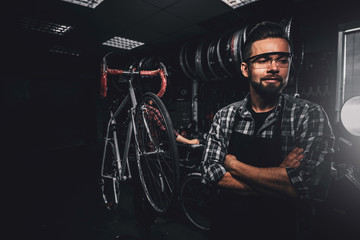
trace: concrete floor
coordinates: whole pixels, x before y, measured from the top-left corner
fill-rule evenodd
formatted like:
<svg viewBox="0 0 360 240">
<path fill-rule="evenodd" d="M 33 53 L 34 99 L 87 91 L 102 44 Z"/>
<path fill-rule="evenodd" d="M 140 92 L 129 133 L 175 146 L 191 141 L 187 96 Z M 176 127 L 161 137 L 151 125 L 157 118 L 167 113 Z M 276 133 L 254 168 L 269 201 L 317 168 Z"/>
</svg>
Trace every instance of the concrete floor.
<svg viewBox="0 0 360 240">
<path fill-rule="evenodd" d="M 98 157 L 90 147 L 76 147 L 76 148 L 34 152 L 19 154 L 19 161 L 12 160 L 21 166 L 8 172 L 12 175 L 6 183 L 10 182 L 9 189 L 3 192 L 3 198 L 11 201 L 4 205 L 9 215 L 7 223 L 13 227 L 8 229 L 11 233 L 10 239 L 65 240 L 112 240 L 116 239 L 131 240 L 184 240 L 206 240 L 208 233 L 195 228 L 187 221 L 180 210 L 176 210 L 166 217 L 153 219 L 150 215 L 145 212 L 138 214 L 134 199 L 138 199 L 135 181 L 126 182 L 121 187 L 120 207 L 114 212 L 109 212 L 103 205 L 100 190 L 98 183 L 99 167 Z M 360 191 L 348 181 L 344 180 L 337 183 L 332 190 L 327 203 L 320 209 L 318 217 L 315 223 L 315 239 L 335 240 L 340 239 L 359 239 L 360 203 Z"/>
<path fill-rule="evenodd" d="M 9 221 L 14 228 L 10 230 L 12 239 L 61 240 L 112 240 L 116 239 L 133 240 L 165 240 L 169 239 L 174 240 L 182 239 L 193 240 L 200 240 L 207 239 L 207 232 L 197 229 L 186 220 L 180 208 L 176 208 L 167 217 L 157 217 L 137 207 L 138 205 L 134 203 L 134 199 L 140 199 L 136 177 L 129 181 L 122 183 L 119 207 L 116 211 L 112 212 L 104 208 L 99 185 L 100 163 L 98 157 L 91 148 L 85 146 L 65 149 L 33 152 L 19 155 L 21 162 L 21 171 L 16 173 L 17 178 L 10 187 L 16 198 L 16 204 L 12 201 L 9 206 Z M 11 208 L 16 206 L 15 211 Z"/>
<path fill-rule="evenodd" d="M 140 240 L 144 239 L 159 240 L 165 240 L 169 239 L 174 240 L 186 239 L 191 240 L 198 240 L 207 239 L 206 232 L 197 229 L 187 222 L 179 211 L 166 218 L 154 217 L 152 222 L 145 223 L 145 218 L 150 215 L 143 212 L 141 216 L 136 216 L 135 207 L 133 200 L 135 187 L 131 181 L 121 186 L 121 194 L 119 208 L 113 212 L 107 211 L 98 197 L 100 193 L 95 190 L 89 195 L 79 192 L 79 195 L 74 197 L 67 202 L 60 213 L 51 218 L 44 218 L 38 223 L 37 228 L 36 239 L 77 239 L 110 240 L 119 239 L 130 240 L 135 239 Z"/>
</svg>

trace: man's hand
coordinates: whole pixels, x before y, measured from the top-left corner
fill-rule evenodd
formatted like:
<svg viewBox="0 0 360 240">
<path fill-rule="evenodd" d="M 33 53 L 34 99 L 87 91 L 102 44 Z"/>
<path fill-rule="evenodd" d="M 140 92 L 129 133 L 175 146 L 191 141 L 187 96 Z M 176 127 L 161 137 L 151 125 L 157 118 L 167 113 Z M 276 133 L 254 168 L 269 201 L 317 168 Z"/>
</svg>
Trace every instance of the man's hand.
<svg viewBox="0 0 360 240">
<path fill-rule="evenodd" d="M 190 141 L 189 139 L 189 144 L 198 144 L 201 142 L 197 139 L 191 139 Z"/>
<path fill-rule="evenodd" d="M 228 154 L 227 154 L 224 161 L 224 166 L 227 171 L 232 170 L 231 165 L 232 162 L 233 164 L 233 161 L 238 161 L 236 157 L 234 155 Z"/>
<path fill-rule="evenodd" d="M 176 138 L 176 141 L 186 144 L 198 144 L 201 142 L 197 139 L 192 139 L 190 140 L 186 138 L 179 134 Z"/>
<path fill-rule="evenodd" d="M 300 160 L 304 158 L 303 151 L 305 151 L 301 148 L 296 147 L 288 154 L 284 160 L 279 166 L 284 168 L 286 167 L 290 167 L 295 168 L 300 166 L 301 164 Z"/>
</svg>

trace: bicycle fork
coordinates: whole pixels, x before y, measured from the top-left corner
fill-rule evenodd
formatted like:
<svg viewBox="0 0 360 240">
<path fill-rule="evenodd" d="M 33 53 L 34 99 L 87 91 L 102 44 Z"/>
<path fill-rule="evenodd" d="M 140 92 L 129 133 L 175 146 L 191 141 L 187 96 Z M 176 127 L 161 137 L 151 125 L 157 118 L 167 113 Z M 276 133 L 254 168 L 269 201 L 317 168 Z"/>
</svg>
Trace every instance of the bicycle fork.
<svg viewBox="0 0 360 240">
<path fill-rule="evenodd" d="M 110 112 L 111 116 L 110 120 L 109 120 L 105 138 L 104 148 L 103 155 L 101 173 L 101 177 L 104 179 L 108 179 L 112 181 L 112 185 L 113 189 L 115 203 L 118 204 L 117 187 L 117 182 L 124 181 L 132 178 L 130 168 L 128 157 L 132 128 L 131 122 L 129 122 L 128 132 L 128 136 L 125 145 L 123 161 L 121 160 L 119 146 L 117 136 L 117 132 L 115 128 L 116 124 L 114 113 Z M 111 147 L 112 155 L 113 153 L 115 159 L 111 160 L 117 174 L 114 175 L 113 172 L 109 173 L 104 173 L 107 152 L 109 151 L 108 147 Z M 102 187 L 103 193 L 103 197 L 106 204 L 108 200 L 104 194 L 104 181 Z M 125 173 L 126 167 L 128 171 L 128 175 L 126 177 Z"/>
<path fill-rule="evenodd" d="M 129 154 L 130 142 L 132 134 L 132 124 L 130 120 L 128 124 L 126 139 L 123 156 L 122 160 L 120 156 L 119 143 L 117 137 L 117 133 L 115 129 L 116 122 L 114 118 L 116 116 L 114 116 L 111 111 L 111 125 L 113 129 L 112 130 L 112 138 L 106 138 L 106 141 L 110 141 L 112 140 L 114 145 L 116 158 L 116 164 L 117 170 L 119 174 L 119 180 L 121 181 L 125 181 L 132 178 L 129 161 L 128 154 Z M 125 175 L 125 171 L 127 168 L 127 175 Z M 105 147 L 106 149 L 106 144 Z"/>
</svg>

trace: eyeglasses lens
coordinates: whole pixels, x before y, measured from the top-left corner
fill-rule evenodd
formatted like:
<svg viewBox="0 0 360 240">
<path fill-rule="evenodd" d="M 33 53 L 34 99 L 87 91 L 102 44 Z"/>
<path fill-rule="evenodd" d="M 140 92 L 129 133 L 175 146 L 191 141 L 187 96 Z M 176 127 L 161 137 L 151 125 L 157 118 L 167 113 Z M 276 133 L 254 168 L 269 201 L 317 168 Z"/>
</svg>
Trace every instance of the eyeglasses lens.
<svg viewBox="0 0 360 240">
<path fill-rule="evenodd" d="M 281 68 L 288 68 L 291 62 L 291 55 L 289 54 L 279 54 L 274 57 L 270 57 L 270 55 L 262 55 L 255 57 L 252 61 L 254 68 L 259 69 L 265 69 L 269 67 L 272 63 L 272 61 L 275 61 L 278 67 Z"/>
</svg>

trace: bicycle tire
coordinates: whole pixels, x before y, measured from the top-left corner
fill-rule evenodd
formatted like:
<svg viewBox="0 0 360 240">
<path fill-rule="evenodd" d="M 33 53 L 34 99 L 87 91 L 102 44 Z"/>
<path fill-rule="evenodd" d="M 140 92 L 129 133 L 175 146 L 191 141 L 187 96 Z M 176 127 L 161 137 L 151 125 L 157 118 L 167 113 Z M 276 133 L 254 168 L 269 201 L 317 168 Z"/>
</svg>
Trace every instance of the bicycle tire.
<svg viewBox="0 0 360 240">
<path fill-rule="evenodd" d="M 119 173 L 117 167 L 116 158 L 115 145 L 111 142 L 107 142 L 104 148 L 104 159 L 105 157 L 104 163 L 101 182 L 101 187 L 102 195 L 105 207 L 109 210 L 113 211 L 117 209 L 119 203 L 120 191 L 120 182 Z"/>
<path fill-rule="evenodd" d="M 180 204 L 186 217 L 190 222 L 192 224 L 199 229 L 207 231 L 210 230 L 210 215 L 211 211 L 210 194 L 210 189 L 205 184 L 201 183 L 201 175 L 198 171 L 193 173 L 189 173 L 185 178 L 180 190 Z"/>
<path fill-rule="evenodd" d="M 174 206 L 178 195 L 179 170 L 178 159 L 178 153 L 173 126 L 169 115 L 165 106 L 158 96 L 152 93 L 145 93 L 138 104 L 135 116 L 135 120 L 137 149 L 137 162 L 140 180 L 146 197 L 151 206 L 156 213 L 160 215 L 165 214 Z M 158 111 L 153 110 L 158 108 Z"/>
</svg>

